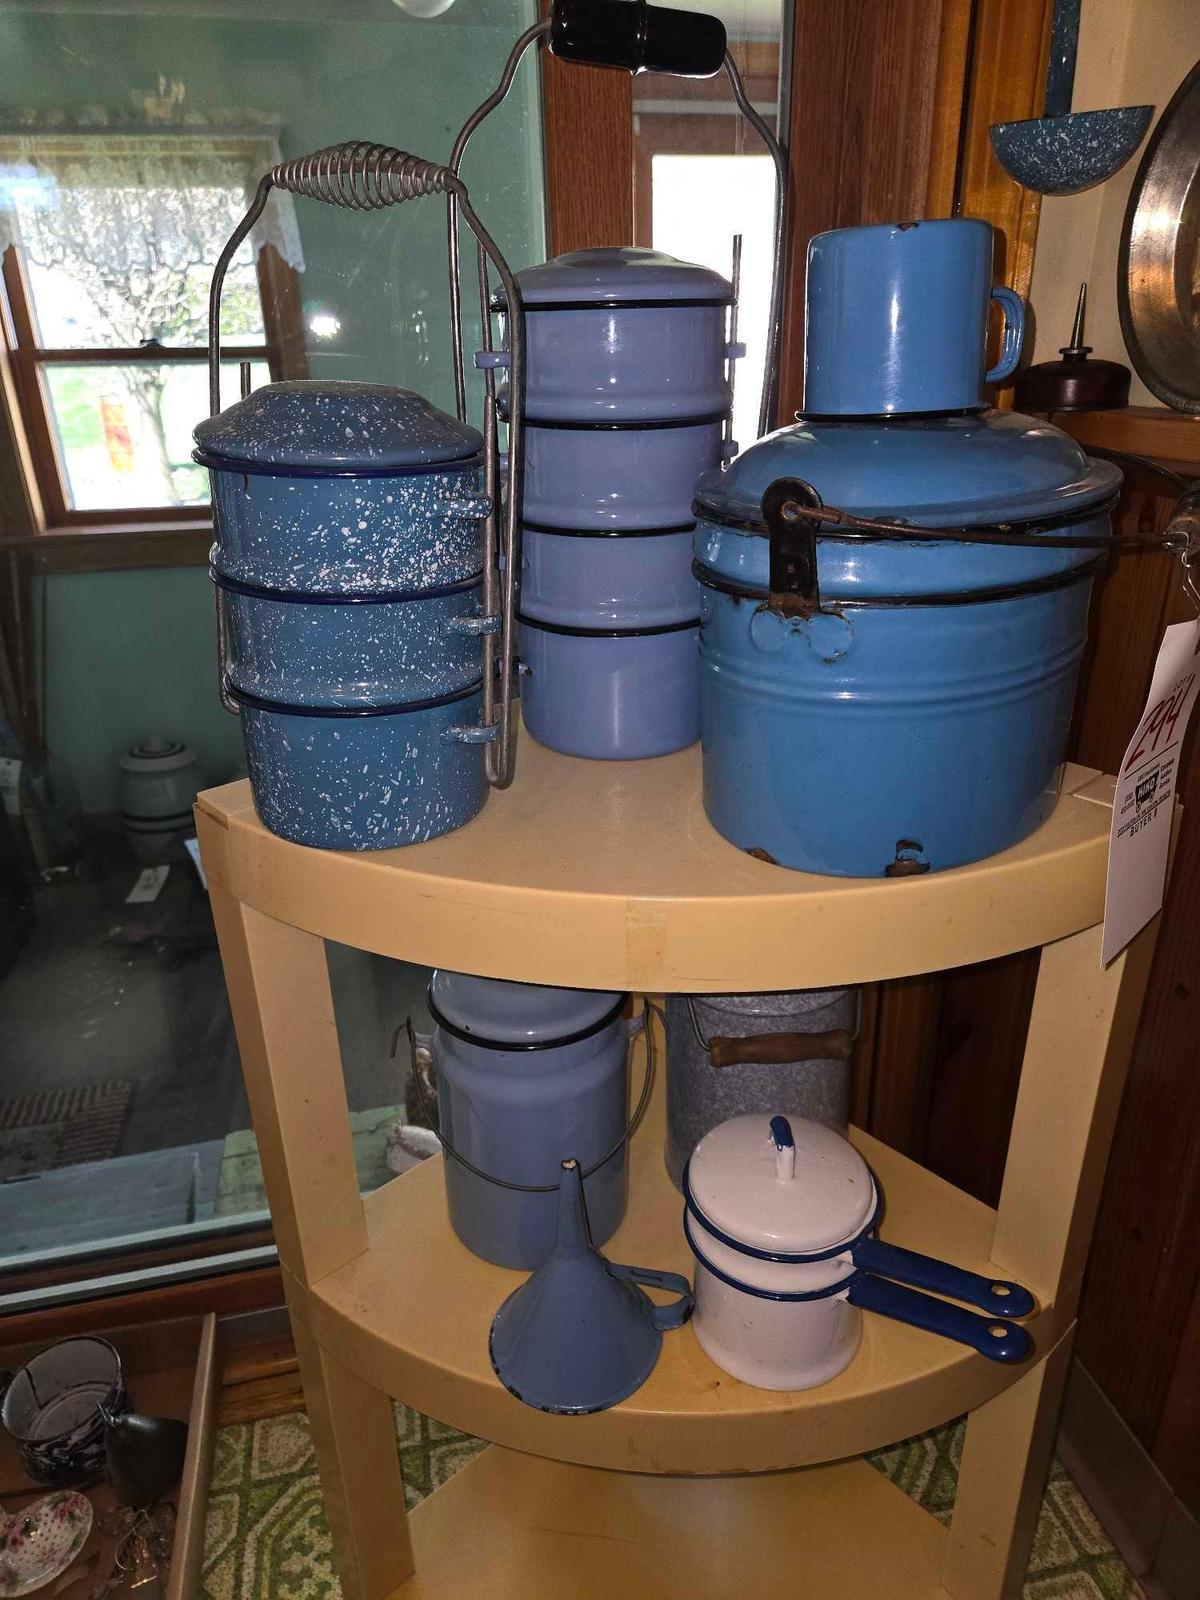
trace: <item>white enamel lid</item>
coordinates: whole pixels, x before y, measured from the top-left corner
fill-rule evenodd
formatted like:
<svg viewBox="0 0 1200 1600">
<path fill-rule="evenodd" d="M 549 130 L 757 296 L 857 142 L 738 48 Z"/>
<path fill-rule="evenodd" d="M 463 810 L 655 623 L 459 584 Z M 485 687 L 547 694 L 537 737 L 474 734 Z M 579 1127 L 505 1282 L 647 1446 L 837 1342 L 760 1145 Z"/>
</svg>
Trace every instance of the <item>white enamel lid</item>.
<svg viewBox="0 0 1200 1600">
<path fill-rule="evenodd" d="M 875 1210 L 878 1193 L 868 1166 L 849 1142 L 834 1130 L 801 1117 L 773 1117 L 759 1113 L 731 1119 L 711 1130 L 696 1146 L 687 1171 L 687 1195 L 705 1222 L 744 1248 L 781 1254 L 819 1253 L 853 1239 L 866 1227 Z"/>
<path fill-rule="evenodd" d="M 567 1039 L 595 1028 L 619 1008 L 625 997 L 621 993 L 560 988 L 478 977 L 439 969 L 432 974 L 429 992 L 434 1011 L 457 1031 L 491 1042 L 533 1045 Z"/>
</svg>

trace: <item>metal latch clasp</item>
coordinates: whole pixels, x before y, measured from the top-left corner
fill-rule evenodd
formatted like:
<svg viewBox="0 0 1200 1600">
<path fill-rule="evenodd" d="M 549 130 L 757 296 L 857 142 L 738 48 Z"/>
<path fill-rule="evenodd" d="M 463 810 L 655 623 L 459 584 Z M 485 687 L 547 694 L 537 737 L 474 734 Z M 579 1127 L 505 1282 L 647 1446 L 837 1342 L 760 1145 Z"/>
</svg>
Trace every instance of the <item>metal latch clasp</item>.
<svg viewBox="0 0 1200 1600">
<path fill-rule="evenodd" d="M 808 618 L 820 609 L 817 555 L 817 526 L 811 519 L 797 516 L 798 508 L 821 507 L 821 498 L 811 484 L 797 478 L 781 478 L 773 481 L 762 494 L 762 508 L 770 546 L 769 589 L 768 608 L 784 616 Z"/>
</svg>

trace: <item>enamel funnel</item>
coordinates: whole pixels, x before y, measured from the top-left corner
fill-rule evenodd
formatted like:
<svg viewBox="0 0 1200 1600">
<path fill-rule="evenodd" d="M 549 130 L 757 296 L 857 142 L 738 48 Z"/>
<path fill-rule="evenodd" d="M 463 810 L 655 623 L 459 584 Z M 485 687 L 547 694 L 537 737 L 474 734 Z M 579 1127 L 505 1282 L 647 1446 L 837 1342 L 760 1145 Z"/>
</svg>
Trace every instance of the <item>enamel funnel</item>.
<svg viewBox="0 0 1200 1600">
<path fill-rule="evenodd" d="M 493 1367 L 504 1386 L 525 1404 L 553 1413 L 585 1414 L 615 1405 L 637 1390 L 651 1372 L 658 1358 L 663 1331 L 681 1326 L 691 1313 L 693 1301 L 688 1281 L 680 1275 L 611 1263 L 591 1244 L 578 1160 L 562 1161 L 557 1244 L 549 1259 L 501 1305 L 492 1324 L 489 1349 Z M 640 1283 L 675 1291 L 679 1297 L 664 1307 L 655 1305 L 640 1287 Z"/>
</svg>

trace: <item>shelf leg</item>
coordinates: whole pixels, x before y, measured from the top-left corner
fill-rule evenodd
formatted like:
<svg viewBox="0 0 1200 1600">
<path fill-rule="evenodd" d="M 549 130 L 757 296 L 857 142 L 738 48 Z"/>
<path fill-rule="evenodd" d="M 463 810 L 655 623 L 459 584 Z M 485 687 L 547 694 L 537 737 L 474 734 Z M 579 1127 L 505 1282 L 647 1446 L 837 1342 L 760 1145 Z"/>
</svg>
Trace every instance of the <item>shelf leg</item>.
<svg viewBox="0 0 1200 1600">
<path fill-rule="evenodd" d="M 970 1414 L 941 1584 L 954 1600 L 1020 1600 L 1053 1449 L 1074 1334 L 1073 1326 L 1052 1350 L 1014 1384 Z"/>
<path fill-rule="evenodd" d="M 1074 1317 L 1111 1143 L 1157 936 L 1156 918 L 1106 970 L 1100 965 L 1101 929 L 1099 925 L 1043 948 L 991 1254 L 1003 1274 L 1028 1284 L 1041 1300 Z M 1052 1450 L 1074 1333 L 1075 1326 L 1014 1385 L 970 1414 L 943 1584 L 954 1600 L 1019 1600 Z"/>
<path fill-rule="evenodd" d="M 1043 1300 L 1074 1316 L 1158 931 L 1157 917 L 1106 970 L 1100 966 L 1101 930 L 1100 925 L 1043 948 L 992 1246 L 992 1258 L 1007 1274 L 1028 1285 Z"/>
<path fill-rule="evenodd" d="M 300 1289 L 284 1275 L 299 1365 L 333 1551 L 345 1600 L 385 1600 L 415 1571 L 391 1400 L 384 1392 L 374 1389 L 316 1344 L 306 1325 Z"/>
<path fill-rule="evenodd" d="M 280 1260 L 302 1286 L 313 1283 L 361 1254 L 367 1246 L 365 1219 L 358 1186 L 343 1075 L 323 940 L 242 905 L 214 883 L 210 895 L 242 1066 Z"/>
<path fill-rule="evenodd" d="M 308 1288 L 367 1249 L 366 1223 L 358 1185 L 345 1089 L 323 939 L 247 908 L 210 880 L 210 897 L 281 1266 L 335 1556 L 346 1600 L 385 1600 L 414 1570 L 391 1402 L 320 1348 L 310 1333 Z"/>
</svg>

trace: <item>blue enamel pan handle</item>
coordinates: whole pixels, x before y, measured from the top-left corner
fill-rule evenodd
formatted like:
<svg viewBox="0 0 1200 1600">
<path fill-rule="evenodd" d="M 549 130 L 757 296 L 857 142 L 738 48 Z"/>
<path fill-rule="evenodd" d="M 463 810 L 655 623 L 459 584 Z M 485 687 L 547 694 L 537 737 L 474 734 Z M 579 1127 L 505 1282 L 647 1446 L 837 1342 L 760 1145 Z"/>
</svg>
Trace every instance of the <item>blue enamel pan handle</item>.
<svg viewBox="0 0 1200 1600">
<path fill-rule="evenodd" d="M 1031 1352 L 1032 1342 L 1026 1330 L 1003 1319 L 987 1318 L 893 1282 L 861 1273 L 852 1280 L 847 1297 L 851 1304 L 970 1346 L 988 1359 L 1004 1363 L 1015 1363 L 1025 1360 Z"/>
<path fill-rule="evenodd" d="M 1020 1318 L 1030 1315 L 1035 1309 L 1035 1299 L 1026 1288 L 1007 1280 L 984 1277 L 930 1257 L 872 1238 L 861 1239 L 851 1251 L 855 1266 L 874 1275 L 950 1297 L 978 1307 L 992 1315 Z"/>
<path fill-rule="evenodd" d="M 681 1327 L 691 1316 L 694 1305 L 694 1298 L 689 1280 L 680 1274 L 608 1262 L 608 1270 L 612 1276 L 622 1280 L 675 1292 L 679 1298 L 665 1305 L 650 1304 L 650 1319 L 653 1327 L 661 1332 Z"/>
</svg>

